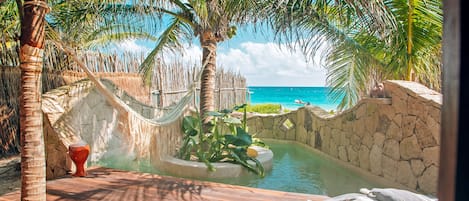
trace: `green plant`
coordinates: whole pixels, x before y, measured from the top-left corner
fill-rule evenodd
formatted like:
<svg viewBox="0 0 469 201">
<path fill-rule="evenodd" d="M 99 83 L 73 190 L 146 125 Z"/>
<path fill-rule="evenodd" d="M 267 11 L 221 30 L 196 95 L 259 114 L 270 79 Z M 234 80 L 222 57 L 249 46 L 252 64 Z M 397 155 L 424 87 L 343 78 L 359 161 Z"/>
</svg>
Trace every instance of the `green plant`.
<svg viewBox="0 0 469 201">
<path fill-rule="evenodd" d="M 247 112 L 253 112 L 265 114 L 279 114 L 283 111 L 281 110 L 285 111 L 285 109 L 282 109 L 281 105 L 279 104 L 258 104 L 250 105 L 251 104 L 247 105 L 245 109 L 247 110 Z M 236 111 L 240 111 L 244 110 L 244 109 L 240 109 Z"/>
<path fill-rule="evenodd" d="M 184 116 L 182 127 L 184 133 L 183 142 L 181 147 L 178 152 L 178 157 L 185 160 L 195 160 L 205 163 L 210 171 L 216 171 L 211 162 L 229 162 L 239 164 L 262 177 L 264 176 L 264 169 L 262 165 L 256 158 L 248 156 L 247 152 L 247 148 L 252 145 L 266 145 L 261 140 L 254 138 L 247 132 L 246 117 L 246 103 L 240 106 L 236 106 L 232 109 L 225 109 L 218 112 L 208 112 L 207 115 L 211 118 L 209 132 L 202 132 L 202 119 L 199 113 L 194 116 Z M 242 120 L 231 116 L 232 111 L 242 109 L 244 113 Z M 254 164 L 247 162 L 251 160 Z"/>
</svg>

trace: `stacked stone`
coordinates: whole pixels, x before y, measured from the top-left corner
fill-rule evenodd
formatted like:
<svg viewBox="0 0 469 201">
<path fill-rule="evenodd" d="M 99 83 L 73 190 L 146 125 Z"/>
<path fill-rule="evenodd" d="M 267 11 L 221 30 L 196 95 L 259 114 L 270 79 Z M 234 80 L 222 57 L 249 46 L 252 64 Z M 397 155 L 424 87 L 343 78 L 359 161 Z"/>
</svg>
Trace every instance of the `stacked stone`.
<svg viewBox="0 0 469 201">
<path fill-rule="evenodd" d="M 258 137 L 290 140 L 294 140 L 312 147 L 342 161 L 347 162 L 371 173 L 384 178 L 392 182 L 396 182 L 418 191 L 435 195 L 437 186 L 440 142 L 440 122 L 442 95 L 417 83 L 404 81 L 385 81 L 386 98 L 373 99 L 367 98 L 363 99 L 354 107 L 337 115 L 332 115 L 318 107 L 305 107 L 287 114 L 280 115 L 258 116 L 250 118 L 248 122 L 251 133 L 257 133 Z M 291 121 L 295 126 L 289 129 L 283 129 L 283 123 L 287 120 Z"/>
</svg>

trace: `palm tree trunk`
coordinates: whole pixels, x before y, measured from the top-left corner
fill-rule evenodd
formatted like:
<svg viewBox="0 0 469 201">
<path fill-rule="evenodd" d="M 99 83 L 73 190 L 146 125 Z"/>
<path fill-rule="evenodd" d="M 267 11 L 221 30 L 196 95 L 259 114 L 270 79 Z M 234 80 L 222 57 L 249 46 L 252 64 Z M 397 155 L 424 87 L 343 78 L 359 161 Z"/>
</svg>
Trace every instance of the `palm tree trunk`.
<svg viewBox="0 0 469 201">
<path fill-rule="evenodd" d="M 49 11 L 46 1 L 36 1 L 24 0 L 23 15 L 21 29 L 21 47 L 20 51 L 21 85 L 20 108 L 21 157 L 21 178 L 22 182 L 21 189 L 21 200 L 33 200 L 37 201 L 46 200 L 46 193 L 45 150 L 44 145 L 41 103 L 41 75 L 43 63 L 44 33 L 44 20 L 45 14 Z"/>
<path fill-rule="evenodd" d="M 215 111 L 214 96 L 215 84 L 216 64 L 216 60 L 217 40 L 212 31 L 206 31 L 201 34 L 200 38 L 200 42 L 203 49 L 202 61 L 203 67 L 203 71 L 201 77 L 200 107 L 201 113 L 203 120 L 204 124 L 206 124 L 210 121 L 210 117 L 205 117 L 205 114 L 210 111 Z"/>
<path fill-rule="evenodd" d="M 408 11 L 407 30 L 407 62 L 406 75 L 406 79 L 407 81 L 411 81 L 412 79 L 413 63 L 412 59 L 413 55 L 412 56 L 413 46 L 413 24 L 414 6 L 414 2 L 413 0 L 409 0 L 408 4 L 409 6 Z"/>
</svg>

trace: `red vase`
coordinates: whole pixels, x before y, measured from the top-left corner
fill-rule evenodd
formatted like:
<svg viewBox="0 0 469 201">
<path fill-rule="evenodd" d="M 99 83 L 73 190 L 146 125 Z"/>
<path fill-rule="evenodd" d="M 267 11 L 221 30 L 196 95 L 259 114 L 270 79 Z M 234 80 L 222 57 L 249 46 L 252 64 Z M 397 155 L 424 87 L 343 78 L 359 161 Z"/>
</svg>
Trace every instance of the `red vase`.
<svg viewBox="0 0 469 201">
<path fill-rule="evenodd" d="M 90 148 L 88 144 L 84 143 L 76 143 L 78 144 L 73 144 L 69 146 L 69 155 L 71 158 L 76 167 L 76 172 L 71 176 L 75 176 L 82 177 L 86 176 L 86 172 L 84 166 L 90 151 Z"/>
</svg>

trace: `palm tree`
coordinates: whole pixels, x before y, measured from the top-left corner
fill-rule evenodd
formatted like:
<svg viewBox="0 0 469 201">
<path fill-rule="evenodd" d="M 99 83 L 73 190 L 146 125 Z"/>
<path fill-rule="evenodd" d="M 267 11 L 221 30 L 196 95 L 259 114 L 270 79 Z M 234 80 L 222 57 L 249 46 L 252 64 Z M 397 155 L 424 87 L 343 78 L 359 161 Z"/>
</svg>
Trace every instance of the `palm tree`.
<svg viewBox="0 0 469 201">
<path fill-rule="evenodd" d="M 26 1 L 22 4 L 20 0 L 1 2 L 0 26 L 7 42 L 15 42 L 20 34 L 19 29 L 21 23 L 21 48 L 20 52 L 21 70 L 21 76 L 20 119 L 21 165 L 21 200 L 46 200 L 46 185 L 44 137 L 42 132 L 41 87 L 41 79 L 43 52 L 46 35 L 50 39 L 56 39 L 61 36 L 73 46 L 83 49 L 92 47 L 105 41 L 109 41 L 140 37 L 147 39 L 154 39 L 151 35 L 129 25 L 122 25 L 103 22 L 95 19 L 106 15 L 98 11 L 109 11 L 111 6 L 100 4 L 102 10 L 93 9 L 92 5 L 86 10 L 96 15 L 88 15 L 85 21 L 73 19 L 77 21 L 62 21 L 64 12 L 69 14 L 73 12 L 63 10 L 65 3 L 70 8 L 75 8 L 72 3 L 79 4 L 87 1 L 53 2 L 54 12 L 50 15 L 49 22 L 45 21 L 45 16 L 50 10 L 45 0 L 41 1 Z M 85 37 L 76 37 L 71 33 L 80 33 Z M 73 22 L 74 27 L 65 26 Z M 78 16 L 84 13 L 74 13 Z M 65 33 L 71 34 L 69 38 Z M 93 2 L 97 5 L 101 2 Z M 93 30 L 88 32 L 85 30 Z"/>
<path fill-rule="evenodd" d="M 128 39 L 142 39 L 154 41 L 157 39 L 141 27 L 145 26 L 141 23 L 136 23 L 135 20 L 119 18 L 119 14 L 124 11 L 135 12 L 135 10 L 127 9 L 123 10 L 121 6 L 126 1 L 96 1 L 74 0 L 69 1 L 53 0 L 48 3 L 52 8 L 46 20 L 46 40 L 62 40 L 69 46 L 74 48 L 83 50 L 98 49 L 106 47 L 113 42 L 119 42 Z M 0 4 L 0 29 L 3 30 L 3 35 L 8 43 L 19 40 L 20 24 L 20 13 L 16 6 L 21 5 L 21 1 L 8 0 Z"/>
<path fill-rule="evenodd" d="M 351 107 L 365 94 L 370 86 L 383 79 L 397 79 L 416 80 L 438 90 L 441 84 L 440 80 L 442 24 L 442 2 L 438 0 L 376 0 L 372 1 L 364 0 L 357 1 L 341 0 L 321 0 L 317 1 L 301 0 L 288 0 L 274 6 L 272 15 L 271 24 L 277 32 L 277 36 L 288 41 L 295 41 L 297 45 L 301 46 L 306 54 L 312 56 L 319 53 L 325 60 L 325 66 L 328 71 L 327 76 L 327 85 L 332 87 L 331 96 L 334 100 L 341 99 L 339 109 Z"/>
<path fill-rule="evenodd" d="M 228 39 L 235 35 L 237 27 L 253 22 L 261 18 L 261 14 L 257 1 L 245 0 L 191 0 L 186 2 L 178 0 L 168 0 L 159 7 L 156 11 L 163 14 L 163 18 L 167 17 L 169 23 L 158 39 L 155 47 L 145 60 L 141 66 L 141 71 L 148 82 L 150 80 L 153 70 L 149 64 L 153 62 L 157 54 L 161 52 L 164 48 L 181 48 L 183 41 L 190 42 L 194 37 L 198 37 L 202 50 L 202 63 L 203 69 L 201 79 L 200 106 L 201 114 L 204 118 L 207 112 L 215 110 L 214 101 L 215 75 L 216 69 L 216 53 L 218 43 Z M 209 118 L 205 118 L 206 123 Z"/>
<path fill-rule="evenodd" d="M 155 40 L 153 36 L 139 28 L 137 23 L 126 23 L 111 19 L 118 14 L 113 15 L 107 14 L 117 10 L 112 7 L 111 2 L 75 0 L 67 1 L 59 1 L 53 0 L 48 2 L 52 9 L 47 18 L 45 27 L 46 33 L 46 45 L 48 40 L 61 40 L 66 41 L 68 46 L 83 50 L 96 49 L 104 47 L 114 41 L 119 41 L 130 38 L 139 38 Z M 1 51 L 14 51 L 19 50 L 20 28 L 20 17 L 22 12 L 22 1 L 18 0 L 8 0 L 0 2 L 0 29 L 3 33 L 0 33 L 0 42 L 2 40 Z M 15 147 L 19 154 L 20 146 L 12 143 L 17 141 L 12 141 L 10 146 Z M 54 68 L 59 69 L 65 65 L 55 65 Z M 20 131 L 14 138 L 20 140 Z M 19 58 L 11 58 L 11 61 L 19 60 Z M 17 64 L 15 62 L 4 64 Z M 8 136 L 2 136 L 3 139 Z M 5 143 L 10 142 L 4 140 Z M 17 130 L 19 131 L 19 124 Z"/>
<path fill-rule="evenodd" d="M 81 50 L 85 50 L 96 49 L 106 47 L 114 42 L 119 42 L 128 39 L 141 39 L 154 41 L 157 39 L 141 27 L 145 26 L 141 22 L 128 18 L 126 18 L 120 13 L 125 12 L 137 12 L 135 7 L 130 5 L 125 6 L 125 1 L 120 0 L 112 1 L 95 1 L 73 0 L 69 1 L 53 0 L 51 4 L 53 8 L 47 20 L 48 30 L 48 39 L 60 40 L 65 42 L 69 46 Z"/>
<path fill-rule="evenodd" d="M 173 51 L 182 48 L 182 42 L 191 42 L 194 37 L 198 37 L 203 50 L 202 62 L 204 67 L 202 75 L 200 106 L 202 113 L 214 110 L 214 95 L 216 63 L 216 51 L 218 43 L 230 38 L 236 34 L 236 25 L 240 26 L 257 20 L 262 17 L 257 1 L 244 0 L 240 1 L 236 0 L 225 1 L 215 0 L 196 0 L 185 2 L 180 0 L 136 1 L 131 4 L 127 4 L 123 1 L 92 1 L 88 2 L 77 0 L 72 1 L 52 1 L 53 11 L 48 19 L 48 38 L 60 38 L 75 47 L 86 48 L 88 44 L 95 44 L 100 41 L 108 42 L 110 38 L 122 39 L 126 36 L 133 37 L 139 37 L 154 39 L 148 34 L 143 32 L 142 26 L 151 29 L 162 19 L 168 19 L 169 23 L 157 40 L 155 47 L 143 63 L 140 70 L 148 84 L 153 73 L 152 64 L 157 54 L 165 48 L 169 48 Z M 123 22 L 119 24 L 108 25 L 110 22 Z M 116 30 L 124 34 L 116 35 Z M 160 30 L 152 30 L 149 32 L 155 32 Z"/>
<path fill-rule="evenodd" d="M 24 15 L 21 21 L 21 48 L 20 52 L 21 66 L 21 84 L 20 111 L 21 154 L 21 178 L 22 182 L 21 189 L 21 200 L 46 200 L 46 186 L 45 157 L 42 114 L 41 105 L 41 78 L 44 41 L 44 19 L 46 14 L 49 10 L 46 1 L 37 1 L 25 0 L 23 6 L 23 11 Z"/>
</svg>

